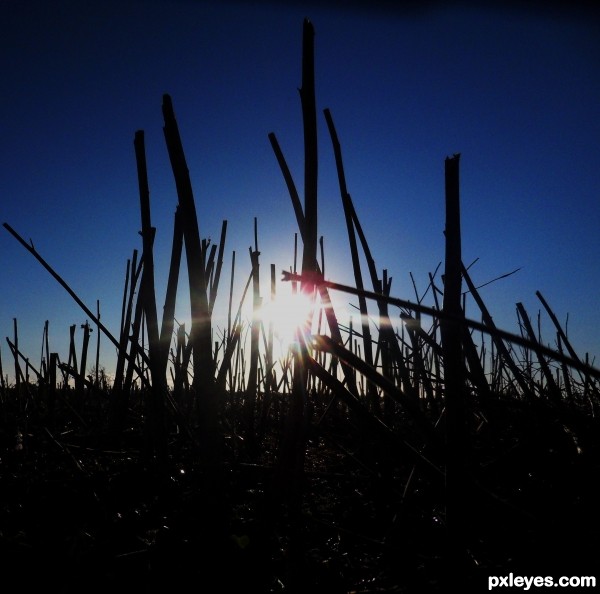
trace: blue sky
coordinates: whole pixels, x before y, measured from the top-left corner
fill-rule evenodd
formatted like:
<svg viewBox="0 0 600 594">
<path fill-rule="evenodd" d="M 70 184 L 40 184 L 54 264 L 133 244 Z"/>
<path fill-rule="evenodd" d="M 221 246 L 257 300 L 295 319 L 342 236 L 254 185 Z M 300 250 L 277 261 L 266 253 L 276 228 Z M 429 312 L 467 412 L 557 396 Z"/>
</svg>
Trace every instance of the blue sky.
<svg viewBox="0 0 600 594">
<path fill-rule="evenodd" d="M 386 268 L 393 277 L 392 294 L 413 299 L 411 272 L 421 292 L 444 255 L 444 157 L 460 152 L 463 258 L 467 264 L 479 257 L 471 272 L 477 285 L 520 267 L 520 272 L 481 290 L 497 324 L 516 333 L 515 303 L 521 301 L 534 319 L 541 306 L 534 293 L 539 289 L 563 323 L 569 315 L 569 335 L 578 353 L 599 356 L 600 242 L 600 21 L 576 2 L 571 9 L 551 4 L 525 11 L 517 5 L 414 3 L 406 11 L 371 3 L 248 3 L 171 0 L 138 1 L 42 2 L 5 0 L 0 8 L 0 36 L 2 67 L 0 102 L 0 218 L 27 239 L 93 310 L 100 299 L 103 322 L 117 334 L 126 262 L 135 248 L 141 250 L 139 203 L 133 141 L 135 130 L 145 130 L 153 223 L 156 228 L 157 296 L 163 300 L 177 196 L 162 132 L 161 95 L 171 94 L 195 193 L 201 235 L 218 241 L 222 219 L 229 222 L 220 303 L 226 307 L 232 250 L 236 250 L 236 292 L 249 274 L 254 216 L 258 221 L 262 276 L 266 295 L 271 262 L 280 270 L 291 265 L 296 224 L 287 191 L 268 140 L 268 132 L 276 133 L 300 191 L 302 187 L 301 45 L 303 17 L 309 17 L 315 26 L 316 93 L 319 122 L 319 235 L 324 235 L 327 278 L 350 283 L 352 273 L 334 162 L 322 110 L 330 108 L 342 143 L 347 183 L 379 270 Z M 44 321 L 49 319 L 51 347 L 67 360 L 69 324 L 84 324 L 86 317 L 65 292 L 5 230 L 0 228 L 0 337 L 5 373 L 11 373 L 5 336 L 12 336 L 12 318 L 18 318 L 20 347 L 38 366 Z M 551 322 L 542 316 L 544 341 L 554 344 Z M 101 358 L 109 369 L 114 353 L 105 339 Z M 179 317 L 185 319 L 185 287 L 182 283 Z M 478 319 L 474 304 L 466 312 Z M 223 327 L 222 311 L 214 326 Z"/>
</svg>

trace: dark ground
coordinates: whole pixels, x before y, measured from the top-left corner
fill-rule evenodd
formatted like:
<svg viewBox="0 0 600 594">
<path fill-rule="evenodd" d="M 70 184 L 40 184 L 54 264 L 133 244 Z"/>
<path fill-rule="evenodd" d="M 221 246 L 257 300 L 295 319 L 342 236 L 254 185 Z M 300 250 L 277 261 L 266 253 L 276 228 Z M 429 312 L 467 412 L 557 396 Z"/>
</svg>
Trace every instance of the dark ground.
<svg viewBox="0 0 600 594">
<path fill-rule="evenodd" d="M 99 430 L 81 428 L 65 410 L 50 431 L 42 418 L 26 418 L 4 402 L 4 423 L 0 429 L 0 556 L 4 583 L 25 594 L 43 590 L 63 593 L 176 592 L 185 589 L 200 592 L 305 592 L 309 593 L 448 592 L 446 562 L 450 550 L 461 591 L 485 592 L 490 575 L 600 575 L 600 434 L 597 421 L 575 411 L 560 412 L 508 400 L 497 404 L 483 422 L 474 422 L 470 448 L 471 479 L 466 478 L 460 497 L 466 511 L 460 533 L 448 544 L 444 482 L 370 436 L 339 410 L 329 412 L 318 426 L 313 422 L 309 437 L 303 491 L 298 514 L 293 505 L 272 503 L 282 423 L 273 416 L 252 456 L 238 428 L 238 414 L 230 408 L 224 414 L 224 462 L 219 471 L 202 465 L 188 438 L 175 432 L 170 437 L 168 466 L 160 471 L 142 455 L 144 440 L 134 422 L 119 443 Z"/>
</svg>

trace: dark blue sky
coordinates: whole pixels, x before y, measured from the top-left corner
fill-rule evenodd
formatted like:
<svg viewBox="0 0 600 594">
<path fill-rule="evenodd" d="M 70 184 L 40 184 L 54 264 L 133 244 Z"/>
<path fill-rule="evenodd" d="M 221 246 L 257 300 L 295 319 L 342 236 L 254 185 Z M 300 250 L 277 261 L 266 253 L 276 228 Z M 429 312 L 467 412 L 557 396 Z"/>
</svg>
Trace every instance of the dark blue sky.
<svg viewBox="0 0 600 594">
<path fill-rule="evenodd" d="M 421 292 L 444 255 L 444 157 L 461 152 L 461 199 L 464 261 L 479 260 L 470 272 L 477 285 L 521 266 L 521 271 L 481 290 L 498 325 L 516 333 L 515 302 L 522 301 L 533 318 L 541 307 L 534 291 L 541 291 L 563 323 L 569 314 L 569 335 L 579 354 L 600 355 L 600 266 L 600 20 L 576 3 L 571 10 L 554 4 L 525 11 L 513 3 L 502 9 L 489 4 L 468 8 L 465 4 L 413 3 L 408 11 L 364 3 L 257 3 L 166 1 L 40 2 L 5 0 L 0 8 L 1 79 L 0 110 L 0 216 L 35 246 L 92 309 L 100 298 L 104 323 L 117 333 L 126 261 L 135 247 L 141 250 L 139 204 L 133 140 L 136 129 L 145 130 L 153 222 L 156 227 L 157 295 L 162 303 L 177 198 L 162 131 L 162 93 L 172 95 L 194 188 L 202 236 L 217 241 L 223 218 L 229 225 L 220 302 L 226 307 L 231 251 L 236 250 L 238 293 L 250 269 L 248 249 L 253 243 L 253 219 L 257 217 L 265 295 L 271 262 L 280 270 L 291 266 L 296 225 L 288 194 L 266 135 L 275 131 L 300 189 L 302 185 L 302 124 L 300 100 L 302 20 L 308 16 L 315 26 L 316 84 L 319 121 L 319 234 L 325 237 L 327 278 L 350 283 L 351 267 L 336 174 L 322 109 L 330 107 L 342 145 L 347 183 L 379 269 L 386 268 L 393 277 L 392 294 L 414 299 L 410 271 Z M 18 318 L 22 350 L 38 365 L 44 320 L 50 320 L 51 347 L 66 361 L 69 325 L 87 319 L 70 298 L 6 231 L 0 228 L 0 337 L 5 372 L 10 370 L 5 336 L 12 336 L 12 318 Z M 552 325 L 543 317 L 544 341 L 554 345 Z M 113 354 L 106 342 L 102 358 L 109 368 Z M 188 315 L 183 300 L 178 319 Z M 474 304 L 466 313 L 478 318 Z"/>
</svg>

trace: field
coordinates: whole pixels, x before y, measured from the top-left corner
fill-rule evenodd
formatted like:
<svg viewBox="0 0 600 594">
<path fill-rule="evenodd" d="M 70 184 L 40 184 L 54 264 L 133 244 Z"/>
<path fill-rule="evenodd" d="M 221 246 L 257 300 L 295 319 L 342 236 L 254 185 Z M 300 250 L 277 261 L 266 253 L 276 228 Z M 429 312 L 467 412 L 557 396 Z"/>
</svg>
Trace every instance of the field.
<svg viewBox="0 0 600 594">
<path fill-rule="evenodd" d="M 0 372 L 0 545 L 5 581 L 21 591 L 156 592 L 172 590 L 339 593 L 485 591 L 491 575 L 585 576 L 594 571 L 600 551 L 600 482 L 599 371 L 575 351 L 547 301 L 537 293 L 557 346 L 545 346 L 523 306 L 517 303 L 518 333 L 497 328 L 461 258 L 459 154 L 446 159 L 445 269 L 431 272 L 429 286 L 412 300 L 392 296 L 387 271 L 379 272 L 346 186 L 341 148 L 330 111 L 324 110 L 335 157 L 355 283 L 352 287 L 323 279 L 324 258 L 317 232 L 317 164 L 312 25 L 304 22 L 302 94 L 305 170 L 303 203 L 274 134 L 269 137 L 289 192 L 298 225 L 298 250 L 293 267 L 282 275 L 297 297 L 280 316 L 262 317 L 260 304 L 275 293 L 277 271 L 271 268 L 271 286 L 261 287 L 257 232 L 242 302 L 233 304 L 230 289 L 227 330 L 218 335 L 211 321 L 222 283 L 227 231 L 225 220 L 218 244 L 199 237 L 194 197 L 171 97 L 163 96 L 165 137 L 178 192 L 169 280 L 163 306 L 154 287 L 153 238 L 143 132 L 136 132 L 135 145 L 140 194 L 142 248 L 127 263 L 120 331 L 113 334 L 31 245 L 6 223 L 4 227 L 64 287 L 92 321 L 80 347 L 72 337 L 66 363 L 46 346 L 39 368 L 19 349 L 17 323 L 10 343 L 15 382 L 5 380 L 7 360 Z M 192 326 L 176 325 L 174 314 L 182 256 L 186 257 Z M 90 328 L 118 349 L 116 371 L 110 380 L 90 349 Z M 336 292 L 352 295 L 358 302 L 360 325 L 348 328 L 339 322 L 330 297 Z M 274 335 L 294 309 L 304 312 L 294 323 L 294 340 L 284 354 L 275 352 Z M 482 321 L 465 317 L 466 295 L 477 304 Z M 256 313 L 248 323 L 240 313 L 246 301 Z"/>
</svg>

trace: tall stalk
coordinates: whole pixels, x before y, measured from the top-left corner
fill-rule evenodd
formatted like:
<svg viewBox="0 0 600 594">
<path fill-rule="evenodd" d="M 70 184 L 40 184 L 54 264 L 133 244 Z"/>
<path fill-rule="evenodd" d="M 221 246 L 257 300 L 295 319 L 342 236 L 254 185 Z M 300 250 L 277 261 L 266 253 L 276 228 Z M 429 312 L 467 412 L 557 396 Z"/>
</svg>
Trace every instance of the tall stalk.
<svg viewBox="0 0 600 594">
<path fill-rule="evenodd" d="M 100 334 L 101 334 L 99 326 L 97 324 L 96 332 L 97 330 L 96 343 L 95 371 L 95 377 L 94 384 L 96 388 L 99 388 L 99 377 L 100 355 Z M 101 318 L 100 311 L 100 300 L 97 300 L 97 318 L 99 322 Z M 48 347 L 46 347 L 47 351 L 48 353 Z"/>
<path fill-rule="evenodd" d="M 182 251 L 183 247 L 183 231 L 180 210 L 177 206 L 174 216 L 174 221 L 173 236 L 170 262 L 160 335 L 160 374 L 166 376 L 166 372 L 168 364 L 168 358 L 170 346 L 174 331 L 176 299 Z"/>
<path fill-rule="evenodd" d="M 207 291 L 207 283 L 197 215 L 189 172 L 170 95 L 164 94 L 163 99 L 164 133 L 176 185 L 182 223 L 187 263 L 192 324 L 190 332 L 189 347 L 192 351 L 194 373 L 192 386 L 195 394 L 198 413 L 198 421 L 201 426 L 201 445 L 205 459 L 210 466 L 217 465 L 221 450 L 217 394 L 215 389 L 214 364 L 212 353 L 211 321 Z"/>
<path fill-rule="evenodd" d="M 285 500 L 290 506 L 290 514 L 292 522 L 292 537 L 290 541 L 290 583 L 301 590 L 302 576 L 300 569 L 303 556 L 303 546 L 300 531 L 300 505 L 303 493 L 302 482 L 304 474 L 304 467 L 307 433 L 307 396 L 308 370 L 307 366 L 308 348 L 306 340 L 311 328 L 312 312 L 303 327 L 297 330 L 298 347 L 294 353 L 294 371 L 292 381 L 292 392 L 280 454 L 276 479 L 274 496 L 278 502 L 283 494 Z M 315 293 L 314 275 L 317 269 L 317 178 L 318 172 L 317 149 L 317 131 L 314 72 L 314 28 L 309 20 L 305 18 L 303 26 L 302 67 L 302 84 L 300 90 L 303 118 L 304 140 L 304 203 L 302 275 L 301 291 L 314 301 Z"/>
<path fill-rule="evenodd" d="M 17 353 L 18 349 L 18 327 L 17 318 L 13 318 L 13 330 L 15 350 L 14 351 L 14 362 L 15 378 L 17 398 L 19 398 L 19 402 L 21 402 L 20 398 L 21 390 L 21 371 L 18 357 Z"/>
<path fill-rule="evenodd" d="M 296 218 L 301 238 L 304 242 L 305 228 L 305 217 L 299 195 L 288 166 L 278 142 L 274 133 L 269 133 L 269 139 L 286 183 Z M 332 338 L 341 345 L 343 341 L 335 311 L 332 305 L 329 293 L 326 285 L 319 283 L 318 288 L 319 295 L 322 307 L 324 311 Z M 342 370 L 347 387 L 354 394 L 358 394 L 353 371 L 347 366 L 342 363 Z M 295 234 L 294 265 L 293 273 L 296 274 L 296 258 L 297 234 Z M 317 274 L 323 275 L 322 267 L 315 263 Z M 292 293 L 295 294 L 296 283 L 292 280 Z"/>
<path fill-rule="evenodd" d="M 190 338 L 194 369 L 193 386 L 198 395 L 207 391 L 213 380 L 211 325 L 208 306 L 207 289 L 202 248 L 194 198 L 186 160 L 170 96 L 165 94 L 163 98 L 164 133 L 176 185 L 181 216 L 187 263 L 192 323 Z M 205 397 L 210 400 L 208 392 Z"/>
<path fill-rule="evenodd" d="M 83 406 L 84 392 L 84 382 L 87 363 L 89 341 L 91 328 L 87 320 L 81 327 L 83 330 L 83 335 L 82 350 L 81 354 L 79 376 L 78 389 L 79 393 L 78 395 L 80 408 Z"/>
<path fill-rule="evenodd" d="M 347 189 L 340 143 L 337 134 L 330 111 L 327 108 L 324 112 L 333 147 L 341 196 L 350 248 L 353 269 L 356 286 L 361 292 L 364 288 L 356 238 L 353 216 L 354 210 L 350 196 Z M 366 299 L 360 294 L 358 298 L 362 329 L 364 353 L 367 364 L 373 365 L 372 343 Z M 367 394 L 370 405 L 374 411 L 379 411 L 378 393 L 372 383 L 367 382 Z M 378 282 L 374 278 L 375 290 Z"/>
<path fill-rule="evenodd" d="M 442 319 L 441 330 L 444 369 L 446 441 L 446 521 L 448 532 L 447 568 L 450 584 L 457 585 L 457 579 L 464 561 L 464 533 L 470 528 L 465 525 L 467 508 L 463 493 L 465 484 L 467 435 L 464 369 L 464 360 L 460 325 L 456 320 L 463 315 L 461 300 L 461 239 L 459 185 L 459 154 L 445 159 L 446 224 L 445 229 L 445 270 L 443 300 L 443 312 L 454 319 Z"/>
<path fill-rule="evenodd" d="M 151 224 L 150 201 L 143 131 L 136 131 L 134 141 L 139 187 L 144 266 L 142 274 L 140 298 L 146 323 L 148 339 L 149 365 L 152 385 L 146 397 L 147 425 L 147 433 L 150 443 L 152 454 L 158 456 L 160 462 L 166 462 L 167 437 L 166 432 L 164 398 L 166 394 L 166 380 L 165 369 L 161 367 L 161 348 L 156 305 L 153 247 L 155 231 Z"/>
<path fill-rule="evenodd" d="M 260 292 L 260 268 L 258 244 L 257 221 L 255 217 L 254 222 L 254 251 L 251 247 L 249 251 L 252 268 L 251 268 L 253 296 L 250 347 L 249 369 L 246 392 L 245 409 L 247 436 L 249 442 L 253 444 L 254 438 L 254 426 L 258 384 L 259 346 L 259 341 L 261 324 L 260 315 L 260 310 L 262 303 Z"/>
<path fill-rule="evenodd" d="M 216 300 L 223 262 L 223 258 L 227 228 L 227 220 L 223 220 L 218 250 L 217 261 L 215 271 L 209 289 L 209 313 L 212 317 L 212 314 Z"/>
</svg>

